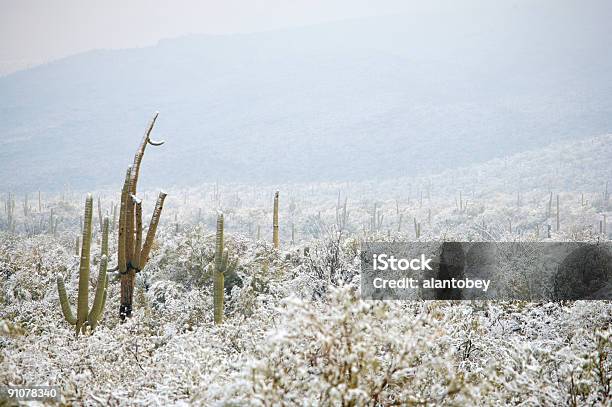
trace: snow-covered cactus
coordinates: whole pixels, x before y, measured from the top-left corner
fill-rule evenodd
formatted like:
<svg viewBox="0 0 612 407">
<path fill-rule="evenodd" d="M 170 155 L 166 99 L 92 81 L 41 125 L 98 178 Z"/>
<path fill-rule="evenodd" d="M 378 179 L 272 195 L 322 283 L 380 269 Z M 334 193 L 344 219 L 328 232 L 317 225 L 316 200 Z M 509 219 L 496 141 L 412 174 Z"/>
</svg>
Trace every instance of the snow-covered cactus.
<svg viewBox="0 0 612 407">
<path fill-rule="evenodd" d="M 215 252 L 213 267 L 213 293 L 214 315 L 214 320 L 215 324 L 220 324 L 223 322 L 224 307 L 224 289 L 225 275 L 234 271 L 237 265 L 237 260 L 231 261 L 229 259 L 229 250 L 224 247 L 224 218 L 222 213 L 219 213 L 217 217 L 216 239 Z"/>
<path fill-rule="evenodd" d="M 26 217 L 27 218 L 29 214 L 29 210 L 28 195 L 27 192 L 24 197 L 23 208 L 24 217 Z"/>
<path fill-rule="evenodd" d="M 291 245 L 295 245 L 295 224 L 293 223 L 291 223 Z"/>
<path fill-rule="evenodd" d="M 147 144 L 157 146 L 162 145 L 164 141 L 157 142 L 150 139 L 151 132 L 158 116 L 156 111 L 146 130 L 143 138 L 134 158 L 133 165 L 127 169 L 121 196 L 118 239 L 118 263 L 117 268 L 121 277 L 121 295 L 120 314 L 121 320 L 131 316 L 132 311 L 133 295 L 135 280 L 135 274 L 144 268 L 149 258 L 149 254 L 153 243 L 163 207 L 164 201 L 167 194 L 163 191 L 159 193 L 156 204 L 146 237 L 143 244 L 142 237 L 142 210 L 141 201 L 137 196 L 137 185 L 141 163 Z"/>
<path fill-rule="evenodd" d="M 347 197 L 345 197 L 344 204 L 340 206 L 340 193 L 338 196 L 338 202 L 336 206 L 336 224 L 338 228 L 339 231 L 343 231 L 346 229 L 347 223 Z"/>
<path fill-rule="evenodd" d="M 276 191 L 275 194 L 274 198 L 273 217 L 273 243 L 274 247 L 278 249 L 279 247 L 279 212 L 278 214 L 279 208 L 279 191 Z"/>
<path fill-rule="evenodd" d="M 14 199 L 11 194 L 10 192 L 7 199 L 5 202 L 5 209 L 7 216 L 7 229 L 10 233 L 14 233 L 15 229 L 16 222 L 14 214 L 15 203 Z"/>
<path fill-rule="evenodd" d="M 90 326 L 92 330 L 96 327 L 98 321 L 102 313 L 105 301 L 107 282 L 107 258 L 104 253 L 101 258 L 96 290 L 93 304 L 90 311 L 88 302 L 89 286 L 90 251 L 92 231 L 92 212 L 93 202 L 91 194 L 88 194 L 86 199 L 84 223 L 81 250 L 81 255 L 79 271 L 79 279 L 77 303 L 77 313 L 76 318 L 73 313 L 67 296 L 63 278 L 59 275 L 57 279 L 58 292 L 62 311 L 67 322 L 75 326 L 77 336 L 79 332 L 85 333 L 86 326 Z M 103 241 L 108 241 L 108 237 L 103 235 Z M 108 219 L 104 222 L 108 225 Z M 108 228 L 106 228 L 106 235 L 108 232 Z"/>
<path fill-rule="evenodd" d="M 48 233 L 53 234 L 54 222 L 54 210 L 55 209 L 51 208 L 49 216 L 49 220 Z"/>
</svg>

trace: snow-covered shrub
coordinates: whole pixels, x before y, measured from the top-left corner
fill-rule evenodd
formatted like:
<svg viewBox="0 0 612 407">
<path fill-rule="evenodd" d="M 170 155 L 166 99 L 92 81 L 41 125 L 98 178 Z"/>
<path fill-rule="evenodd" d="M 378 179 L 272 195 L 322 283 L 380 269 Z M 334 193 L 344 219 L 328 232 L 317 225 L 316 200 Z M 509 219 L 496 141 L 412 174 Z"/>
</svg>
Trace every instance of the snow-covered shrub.
<svg viewBox="0 0 612 407">
<path fill-rule="evenodd" d="M 287 403 L 293 404 L 358 406 L 367 405 L 456 403 L 470 399 L 469 390 L 456 366 L 454 351 L 443 325 L 427 315 L 406 317 L 407 308 L 391 307 L 384 302 L 360 302 L 354 288 L 342 287 L 330 292 L 329 303 L 319 304 L 297 299 L 288 299 L 278 330 L 259 346 L 257 352 L 262 358 L 253 362 L 251 374 L 246 377 L 249 381 L 247 397 L 254 404 L 269 405 Z"/>
</svg>

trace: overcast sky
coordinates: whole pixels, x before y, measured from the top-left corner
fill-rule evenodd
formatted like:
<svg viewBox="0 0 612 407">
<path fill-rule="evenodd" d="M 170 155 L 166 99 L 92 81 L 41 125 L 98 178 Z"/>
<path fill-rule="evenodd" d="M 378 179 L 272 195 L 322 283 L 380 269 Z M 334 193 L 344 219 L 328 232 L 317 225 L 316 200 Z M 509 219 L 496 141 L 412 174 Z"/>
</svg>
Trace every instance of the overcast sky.
<svg viewBox="0 0 612 407">
<path fill-rule="evenodd" d="M 160 39 L 193 33 L 222 34 L 259 31 L 313 24 L 329 21 L 414 11 L 424 7 L 434 7 L 429 3 L 410 0 L 190 0 L 161 1 L 157 0 L 107 0 L 100 2 L 77 0 L 0 0 L 0 75 L 84 51 L 102 48 L 126 48 L 153 45 Z M 436 7 L 453 7 L 452 2 L 441 0 Z"/>
</svg>

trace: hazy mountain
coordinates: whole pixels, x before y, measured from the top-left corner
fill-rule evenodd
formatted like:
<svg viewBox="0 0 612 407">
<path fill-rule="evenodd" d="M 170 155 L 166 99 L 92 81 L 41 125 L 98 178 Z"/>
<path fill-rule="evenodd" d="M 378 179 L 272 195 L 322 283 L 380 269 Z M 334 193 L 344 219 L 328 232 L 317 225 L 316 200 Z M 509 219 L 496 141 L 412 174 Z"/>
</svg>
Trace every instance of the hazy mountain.
<svg viewBox="0 0 612 407">
<path fill-rule="evenodd" d="M 466 9 L 457 13 L 426 13 L 333 23 L 298 29 L 232 36 L 193 36 L 163 41 L 153 48 L 89 52 L 0 78 L 0 173 L 3 189 L 46 190 L 68 184 L 81 189 L 112 183 L 119 184 L 153 110 L 161 111 L 154 138 L 166 138 L 167 145 L 148 150 L 141 179 L 144 185 L 173 185 L 222 180 L 246 182 L 263 180 L 283 182 L 308 180 L 384 178 L 429 173 L 543 146 L 554 140 L 592 136 L 612 131 L 612 7 L 603 2 L 527 2 Z"/>
</svg>

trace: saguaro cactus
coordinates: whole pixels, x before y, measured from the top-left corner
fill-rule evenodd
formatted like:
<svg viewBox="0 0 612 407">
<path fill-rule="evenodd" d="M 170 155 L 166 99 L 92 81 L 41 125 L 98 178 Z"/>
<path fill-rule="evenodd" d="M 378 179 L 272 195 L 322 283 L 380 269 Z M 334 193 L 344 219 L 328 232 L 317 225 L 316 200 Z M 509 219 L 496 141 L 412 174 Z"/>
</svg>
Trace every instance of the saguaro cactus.
<svg viewBox="0 0 612 407">
<path fill-rule="evenodd" d="M 103 227 L 103 217 L 102 213 L 101 200 L 99 196 L 97 200 L 98 217 L 100 229 L 100 233 L 102 231 Z"/>
<path fill-rule="evenodd" d="M 279 213 L 278 215 L 279 207 L 279 191 L 276 191 L 275 194 L 274 198 L 273 217 L 273 243 L 274 247 L 278 249 L 279 247 Z"/>
<path fill-rule="evenodd" d="M 557 193 L 556 200 L 556 229 L 558 233 L 560 230 L 560 201 L 559 196 Z"/>
<path fill-rule="evenodd" d="M 15 229 L 16 222 L 14 214 L 15 204 L 15 203 L 14 199 L 10 193 L 9 193 L 7 199 L 5 203 L 5 207 L 7 215 L 7 229 L 10 233 L 14 233 Z"/>
<path fill-rule="evenodd" d="M 24 197 L 23 207 L 24 217 L 26 217 L 27 218 L 29 214 L 29 208 L 30 210 L 28 199 L 28 194 L 26 193 Z"/>
<path fill-rule="evenodd" d="M 106 296 L 107 282 L 107 258 L 103 248 L 100 263 L 96 290 L 94 300 L 91 309 L 89 309 L 88 296 L 89 292 L 90 252 L 92 229 L 92 210 L 93 202 L 91 194 L 87 194 L 85 209 L 85 215 L 82 240 L 77 303 L 77 314 L 75 318 L 67 296 L 63 278 L 58 275 L 57 280 L 58 291 L 62 312 L 67 322 L 75 326 L 77 336 L 80 332 L 84 333 L 88 325 L 93 330 L 96 326 L 99 320 L 102 315 Z M 108 240 L 108 226 L 103 232 L 103 242 Z M 108 219 L 106 219 L 104 224 L 108 225 Z"/>
<path fill-rule="evenodd" d="M 133 165 L 127 168 L 121 197 L 118 238 L 118 263 L 117 268 L 120 274 L 121 288 L 120 318 L 130 317 L 132 312 L 133 292 L 135 281 L 135 274 L 144 268 L 149 258 L 149 254 L 153 243 L 163 207 L 164 201 L 167 193 L 160 191 L 144 243 L 142 243 L 142 210 L 141 201 L 136 194 L 141 162 L 147 145 L 160 146 L 164 141 L 157 142 L 150 139 L 151 132 L 158 116 L 157 111 L 146 129 L 144 136 L 134 158 Z"/>
<path fill-rule="evenodd" d="M 338 202 L 336 206 L 336 223 L 339 231 L 341 232 L 345 230 L 347 225 L 347 198 L 346 196 L 342 207 L 340 204 L 340 193 L 338 196 Z"/>
<path fill-rule="evenodd" d="M 214 320 L 215 324 L 220 324 L 223 322 L 224 306 L 224 288 L 225 274 L 233 272 L 237 265 L 237 260 L 233 261 L 229 261 L 229 250 L 224 247 L 224 218 L 222 213 L 219 213 L 217 217 L 216 242 L 213 269 L 213 293 L 214 315 Z"/>
</svg>

